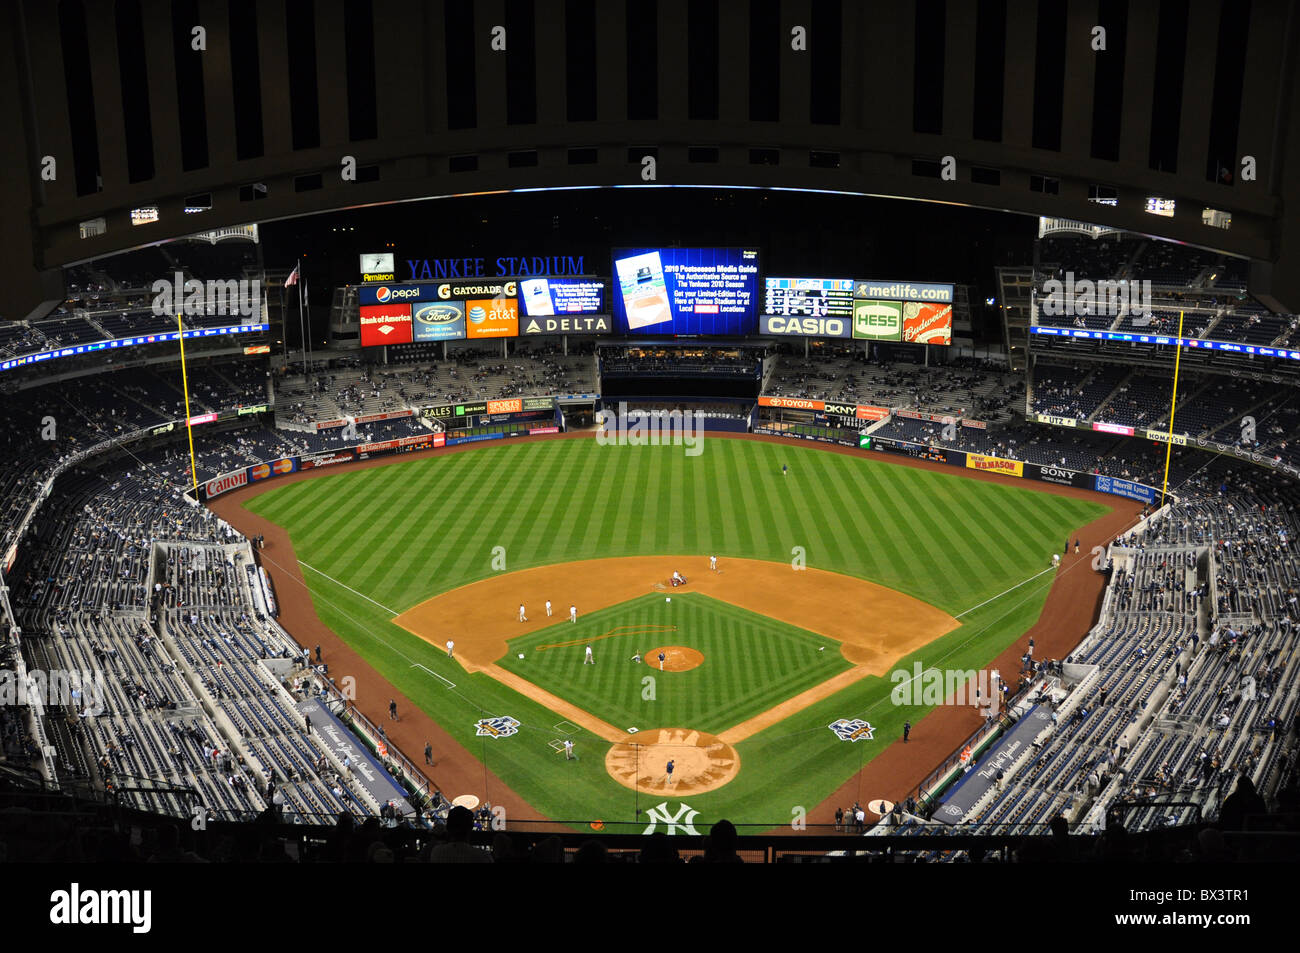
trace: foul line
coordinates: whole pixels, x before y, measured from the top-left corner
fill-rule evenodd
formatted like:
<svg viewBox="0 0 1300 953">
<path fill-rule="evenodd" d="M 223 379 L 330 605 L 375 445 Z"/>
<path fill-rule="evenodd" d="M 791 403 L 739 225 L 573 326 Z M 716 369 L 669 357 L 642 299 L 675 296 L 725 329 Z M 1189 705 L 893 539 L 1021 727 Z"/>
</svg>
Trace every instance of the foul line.
<svg viewBox="0 0 1300 953">
<path fill-rule="evenodd" d="M 434 677 L 444 682 L 450 688 L 454 689 L 456 685 L 448 679 L 433 671 L 422 664 L 418 663 L 414 663 L 412 667 L 421 669 L 429 675 Z"/>
<path fill-rule="evenodd" d="M 399 613 L 342 583 L 325 573 L 311 566 L 303 561 L 299 560 L 300 565 L 320 575 L 334 583 L 384 610 L 394 617 L 400 614 Z"/>
<path fill-rule="evenodd" d="M 1055 567 L 1050 567 L 1029 577 L 1017 585 L 1013 586 L 975 606 L 970 608 L 952 618 L 958 619 L 967 614 L 992 602 L 1049 572 L 1053 572 L 1057 571 Z"/>
</svg>

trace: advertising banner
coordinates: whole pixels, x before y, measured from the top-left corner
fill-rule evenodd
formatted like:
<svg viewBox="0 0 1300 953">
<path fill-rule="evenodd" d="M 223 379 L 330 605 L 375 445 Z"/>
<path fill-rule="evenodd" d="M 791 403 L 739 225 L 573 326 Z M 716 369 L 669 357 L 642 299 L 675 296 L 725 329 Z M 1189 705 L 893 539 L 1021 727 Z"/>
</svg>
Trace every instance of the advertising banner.
<svg viewBox="0 0 1300 953">
<path fill-rule="evenodd" d="M 190 427 L 202 424 L 214 422 L 218 419 L 217 413 L 208 413 L 189 418 L 188 423 Z"/>
<path fill-rule="evenodd" d="M 1162 443 L 1170 443 L 1180 446 L 1186 446 L 1188 443 L 1188 436 L 1177 434 L 1170 435 L 1167 431 L 1148 430 L 1144 430 L 1144 435 L 1151 440 Z"/>
<path fill-rule="evenodd" d="M 470 298 L 465 300 L 467 323 L 467 338 L 472 339 L 514 337 L 518 336 L 518 306 L 517 301 L 505 298 Z"/>
<path fill-rule="evenodd" d="M 857 419 L 857 405 L 840 403 L 824 402 L 823 407 L 823 412 L 827 415 L 841 417 L 847 417 Z"/>
<path fill-rule="evenodd" d="M 607 315 L 566 315 L 549 317 L 528 317 L 521 319 L 519 335 L 594 334 L 607 334 L 611 332 L 611 317 Z"/>
<path fill-rule="evenodd" d="M 941 449 L 932 448 L 927 445 L 898 440 L 891 438 L 872 438 L 870 447 L 874 450 L 942 463 L 949 463 L 947 452 Z"/>
<path fill-rule="evenodd" d="M 915 302 L 907 302 L 903 304 L 902 319 L 902 340 L 907 343 L 942 345 L 952 345 L 952 304 L 927 304 Z"/>
<path fill-rule="evenodd" d="M 858 405 L 856 416 L 858 419 L 875 421 L 885 420 L 889 416 L 891 412 L 889 408 L 879 407 L 867 405 Z"/>
<path fill-rule="evenodd" d="M 206 498 L 210 499 L 225 492 L 248 484 L 248 470 L 242 469 L 235 472 L 223 475 L 209 481 L 204 485 Z"/>
<path fill-rule="evenodd" d="M 853 337 L 851 317 L 833 317 L 827 316 L 815 317 L 765 314 L 760 317 L 760 333 L 777 336 L 792 336 L 846 338 Z"/>
<path fill-rule="evenodd" d="M 282 458 L 271 462 L 258 464 L 248 468 L 248 482 L 257 482 L 274 476 L 285 475 L 297 471 L 298 458 Z"/>
<path fill-rule="evenodd" d="M 912 301 L 951 304 L 954 298 L 954 288 L 953 284 L 919 283 L 903 281 L 863 279 L 855 279 L 854 296 L 860 299 L 886 299 L 900 301 Z"/>
<path fill-rule="evenodd" d="M 759 406 L 804 410 L 809 410 L 821 412 L 825 409 L 822 401 L 799 398 L 779 397 L 759 397 Z"/>
<path fill-rule="evenodd" d="M 1094 422 L 1091 426 L 1094 431 L 1131 436 L 1135 433 L 1134 428 L 1122 425 L 1108 423 Z"/>
<path fill-rule="evenodd" d="M 1093 475 L 1085 472 L 1077 471 L 1055 466 L 1050 466 L 1026 463 L 1024 467 L 1023 476 L 1027 479 L 1032 479 L 1059 485 L 1087 488 L 1091 489 L 1093 485 Z"/>
<path fill-rule="evenodd" d="M 421 303 L 411 306 L 413 327 L 413 341 L 435 341 L 464 339 L 466 335 L 466 306 L 464 301 L 448 301 L 432 303 Z"/>
<path fill-rule="evenodd" d="M 412 329 L 411 308 L 410 304 L 387 304 L 360 308 L 360 343 L 362 347 L 380 346 L 392 344 L 408 343 L 412 342 Z"/>
<path fill-rule="evenodd" d="M 900 341 L 902 333 L 902 306 L 900 302 L 869 299 L 854 301 L 853 338 L 858 339 L 885 341 Z"/>
<path fill-rule="evenodd" d="M 967 453 L 965 464 L 967 468 L 989 472 L 993 472 L 1022 478 L 1024 465 L 1022 461 L 1018 461 L 971 453 Z"/>
<path fill-rule="evenodd" d="M 1157 490 L 1139 483 L 1101 475 L 1095 475 L 1095 490 L 1101 492 L 1136 500 L 1146 503 L 1154 502 Z"/>
<path fill-rule="evenodd" d="M 354 418 L 355 423 L 360 424 L 384 420 L 404 418 L 412 416 L 414 412 L 410 410 L 403 410 L 401 411 L 393 411 L 359 416 Z"/>
<path fill-rule="evenodd" d="M 980 421 L 965 419 L 961 420 L 961 426 L 981 430 L 987 430 L 987 423 Z"/>
<path fill-rule="evenodd" d="M 354 453 L 350 450 L 335 451 L 319 453 L 301 457 L 299 463 L 299 470 L 307 470 L 321 468 L 354 461 L 356 458 Z"/>
<path fill-rule="evenodd" d="M 421 417 L 426 419 L 443 420 L 449 420 L 455 416 L 454 411 L 454 407 L 450 405 L 435 406 L 423 408 L 420 413 Z"/>
<path fill-rule="evenodd" d="M 544 397 L 540 398 L 523 398 L 523 411 L 553 410 L 554 406 L 554 399 L 549 397 Z"/>
<path fill-rule="evenodd" d="M 1034 419 L 1038 422 L 1063 427 L 1076 428 L 1080 424 L 1076 418 L 1041 414 L 1035 414 Z"/>
<path fill-rule="evenodd" d="M 486 412 L 490 414 L 506 414 L 520 412 L 523 410 L 523 399 L 515 398 L 513 399 L 490 400 L 486 402 Z"/>
<path fill-rule="evenodd" d="M 316 430 L 332 429 L 345 426 L 349 422 L 345 419 L 334 419 L 325 421 L 319 421 L 314 424 Z"/>
</svg>

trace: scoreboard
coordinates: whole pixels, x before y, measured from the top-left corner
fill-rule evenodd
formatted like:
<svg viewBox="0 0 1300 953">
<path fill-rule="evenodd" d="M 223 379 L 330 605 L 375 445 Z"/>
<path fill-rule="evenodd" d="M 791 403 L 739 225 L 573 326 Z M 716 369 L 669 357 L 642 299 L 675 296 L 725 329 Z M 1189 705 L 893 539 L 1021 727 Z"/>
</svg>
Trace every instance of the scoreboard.
<svg viewBox="0 0 1300 953">
<path fill-rule="evenodd" d="M 765 293 L 763 313 L 769 315 L 823 317 L 851 317 L 853 313 L 854 280 L 848 279 L 797 278 L 769 277 L 765 279 Z"/>
</svg>

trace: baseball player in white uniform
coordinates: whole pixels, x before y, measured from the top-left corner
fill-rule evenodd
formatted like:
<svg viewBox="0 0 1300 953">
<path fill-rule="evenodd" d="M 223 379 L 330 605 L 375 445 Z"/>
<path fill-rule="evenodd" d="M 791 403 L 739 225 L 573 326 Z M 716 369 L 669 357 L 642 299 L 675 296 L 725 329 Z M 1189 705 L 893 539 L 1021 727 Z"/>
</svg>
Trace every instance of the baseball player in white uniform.
<svg viewBox="0 0 1300 953">
<path fill-rule="evenodd" d="M 449 658 L 454 658 L 454 641 L 448 640 L 446 644 L 447 653 Z"/>
<path fill-rule="evenodd" d="M 590 645 L 586 645 L 584 664 L 594 664 L 594 659 L 592 649 Z"/>
<path fill-rule="evenodd" d="M 527 620 L 525 613 L 525 608 L 524 604 L 520 604 L 519 609 L 519 622 L 526 622 Z"/>
<path fill-rule="evenodd" d="M 717 556 L 710 556 L 709 561 L 711 570 L 717 572 Z"/>
<path fill-rule="evenodd" d="M 546 613 L 547 617 L 552 617 L 552 604 L 550 600 L 546 600 L 545 605 Z"/>
<path fill-rule="evenodd" d="M 571 622 L 576 623 L 576 619 L 577 615 L 576 605 L 571 605 L 570 610 L 570 618 Z"/>
</svg>

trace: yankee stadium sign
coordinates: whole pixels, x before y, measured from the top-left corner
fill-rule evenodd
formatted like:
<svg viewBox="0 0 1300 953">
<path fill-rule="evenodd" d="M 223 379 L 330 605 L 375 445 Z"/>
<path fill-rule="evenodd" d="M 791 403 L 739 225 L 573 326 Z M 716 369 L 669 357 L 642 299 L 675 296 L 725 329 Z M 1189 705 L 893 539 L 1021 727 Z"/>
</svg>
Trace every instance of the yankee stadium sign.
<svg viewBox="0 0 1300 953">
<path fill-rule="evenodd" d="M 525 256 L 519 257 L 503 256 L 490 261 L 482 257 L 414 260 L 404 260 L 405 269 L 410 273 L 404 279 L 411 280 L 450 278 L 472 278 L 490 276 L 577 275 L 585 274 L 583 256 Z"/>
</svg>

